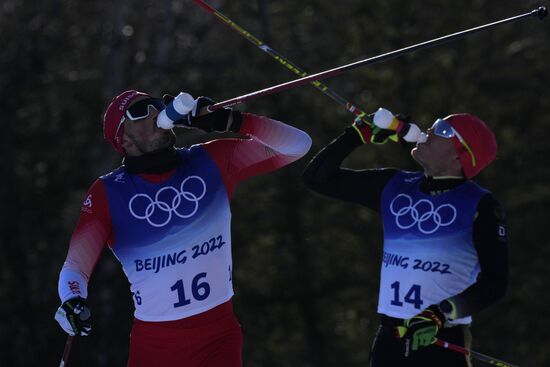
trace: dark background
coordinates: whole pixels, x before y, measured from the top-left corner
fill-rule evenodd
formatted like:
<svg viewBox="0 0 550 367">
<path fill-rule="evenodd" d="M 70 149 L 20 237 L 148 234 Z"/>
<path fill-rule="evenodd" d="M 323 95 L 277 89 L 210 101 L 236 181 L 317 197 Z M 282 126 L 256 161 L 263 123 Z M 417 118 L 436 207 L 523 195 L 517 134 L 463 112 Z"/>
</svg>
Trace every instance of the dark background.
<svg viewBox="0 0 550 367">
<path fill-rule="evenodd" d="M 0 97 L 2 120 L 0 143 L 2 181 L 0 195 L 0 366 L 57 366 L 67 337 L 52 317 L 58 306 L 57 280 L 85 192 L 96 177 L 118 166 L 122 160 L 102 138 L 102 113 L 113 96 L 131 87 L 157 95 L 186 91 L 195 96 L 205 95 L 220 101 L 297 78 L 290 72 L 190 0 L 78 1 L 49 0 L 38 2 L 3 0 L 0 4 Z M 241 104 L 238 109 L 277 118 L 307 131 L 314 140 L 309 156 L 279 171 L 251 179 L 238 187 L 233 200 L 233 244 L 236 311 L 241 321 L 245 336 L 244 359 L 247 366 L 365 366 L 377 322 L 376 311 L 381 243 L 381 222 L 373 213 L 361 207 L 326 198 L 308 191 L 300 181 L 301 172 L 312 155 L 350 124 L 353 116 L 309 85 Z M 497 160 L 476 179 L 491 190 L 506 208 L 509 223 L 510 283 L 507 298 L 475 317 L 473 349 L 522 366 L 550 366 L 550 321 L 547 313 L 550 251 L 546 208 L 550 202 L 549 163 L 550 102 L 548 64 L 550 57 L 550 19 L 542 22 L 533 17 L 385 63 L 358 69 L 325 81 L 332 88 L 368 112 L 381 106 L 411 115 L 425 129 L 435 119 L 457 111 L 480 115 L 495 131 L 500 146 Z M 314 73 L 478 25 L 530 11 L 542 3 L 530 1 L 432 1 L 391 0 L 211 1 L 212 5 L 309 72 Z M 132 307 L 128 284 L 112 254 L 106 250 L 91 280 L 88 294 L 94 318 L 93 335 L 75 340 L 71 357 L 73 366 L 126 366 Z M 389 145 L 360 147 L 345 163 L 348 167 L 417 167 L 404 146 Z M 182 146 L 214 137 L 179 131 Z"/>
</svg>

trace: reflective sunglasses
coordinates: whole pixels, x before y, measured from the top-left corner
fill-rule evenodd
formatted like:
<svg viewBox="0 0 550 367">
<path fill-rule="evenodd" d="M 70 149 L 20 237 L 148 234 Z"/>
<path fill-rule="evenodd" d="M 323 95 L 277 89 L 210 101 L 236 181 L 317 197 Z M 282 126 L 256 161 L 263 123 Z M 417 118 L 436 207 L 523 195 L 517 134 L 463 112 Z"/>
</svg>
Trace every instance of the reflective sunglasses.
<svg viewBox="0 0 550 367">
<path fill-rule="evenodd" d="M 143 119 L 149 116 L 151 107 L 155 109 L 159 112 L 165 109 L 165 106 L 163 100 L 159 98 L 146 98 L 131 105 L 125 112 L 120 121 L 115 134 L 115 140 L 120 141 L 119 132 L 122 126 L 126 119 L 133 121 Z"/>
<path fill-rule="evenodd" d="M 476 165 L 476 159 L 473 152 L 469 146 L 459 133 L 446 121 L 442 119 L 437 119 L 434 123 L 431 128 L 433 129 L 433 133 L 438 136 L 449 139 L 455 137 L 458 139 L 461 144 L 467 151 L 471 158 L 472 166 L 475 167 Z"/>
</svg>

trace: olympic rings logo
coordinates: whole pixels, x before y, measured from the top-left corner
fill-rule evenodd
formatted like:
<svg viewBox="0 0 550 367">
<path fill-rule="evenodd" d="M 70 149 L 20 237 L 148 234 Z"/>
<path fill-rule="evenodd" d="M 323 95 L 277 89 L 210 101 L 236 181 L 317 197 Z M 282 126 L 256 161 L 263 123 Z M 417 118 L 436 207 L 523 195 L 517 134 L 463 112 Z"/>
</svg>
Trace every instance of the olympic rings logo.
<svg viewBox="0 0 550 367">
<path fill-rule="evenodd" d="M 404 194 L 399 194 L 390 202 L 390 211 L 395 217 L 396 225 L 401 229 L 408 229 L 416 225 L 421 233 L 426 234 L 430 234 L 436 232 L 441 226 L 448 226 L 452 224 L 456 218 L 457 214 L 456 208 L 450 204 L 443 204 L 435 208 L 433 203 L 426 199 L 419 199 L 414 205 L 411 196 Z"/>
<path fill-rule="evenodd" d="M 160 189 L 156 194 L 153 200 L 149 195 L 140 193 L 133 196 L 128 203 L 130 213 L 137 219 L 145 219 L 151 226 L 158 227 L 162 227 L 169 223 L 173 215 L 184 219 L 192 217 L 198 210 L 199 206 L 199 201 L 206 195 L 206 185 L 204 180 L 198 176 L 190 176 L 181 182 L 179 190 L 172 186 L 167 186 Z M 199 194 L 185 190 L 185 184 L 191 180 L 198 183 L 202 188 Z M 162 200 L 160 195 L 164 196 L 173 194 L 172 200 Z M 144 200 L 146 205 L 142 205 Z"/>
</svg>

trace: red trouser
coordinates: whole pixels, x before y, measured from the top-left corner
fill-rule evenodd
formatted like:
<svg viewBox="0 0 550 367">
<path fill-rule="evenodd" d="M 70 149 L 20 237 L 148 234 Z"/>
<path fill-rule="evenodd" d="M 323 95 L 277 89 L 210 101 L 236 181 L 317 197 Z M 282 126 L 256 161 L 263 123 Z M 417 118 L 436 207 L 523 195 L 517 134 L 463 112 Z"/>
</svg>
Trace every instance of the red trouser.
<svg viewBox="0 0 550 367">
<path fill-rule="evenodd" d="M 146 322 L 135 319 L 131 333 L 128 367 L 169 367 L 174 366 L 197 367 L 242 367 L 242 334 L 239 322 L 233 312 L 232 302 L 228 301 L 206 312 L 180 320 L 165 322 Z"/>
</svg>

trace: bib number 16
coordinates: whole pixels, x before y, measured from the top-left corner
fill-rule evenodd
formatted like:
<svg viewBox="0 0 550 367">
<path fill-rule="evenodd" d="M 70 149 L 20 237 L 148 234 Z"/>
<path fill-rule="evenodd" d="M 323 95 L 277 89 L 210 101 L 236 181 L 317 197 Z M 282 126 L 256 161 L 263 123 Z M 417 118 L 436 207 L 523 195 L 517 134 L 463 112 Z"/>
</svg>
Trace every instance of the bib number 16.
<svg viewBox="0 0 550 367">
<path fill-rule="evenodd" d="M 208 297 L 210 293 L 210 285 L 205 281 L 200 280 L 206 277 L 207 273 L 203 272 L 198 274 L 192 279 L 191 284 L 191 294 L 194 299 L 198 301 L 202 301 Z M 178 296 L 178 302 L 174 303 L 173 305 L 175 308 L 180 307 L 187 305 L 191 303 L 191 299 L 186 297 L 184 285 L 183 280 L 179 279 L 170 289 L 173 291 L 176 291 Z"/>
<path fill-rule="evenodd" d="M 416 309 L 420 309 L 423 303 L 424 303 L 421 297 L 421 286 L 414 284 L 410 288 L 405 295 L 403 300 L 404 302 L 412 304 Z M 393 298 L 391 301 L 392 305 L 401 307 L 405 304 L 400 300 L 400 283 L 401 282 L 397 281 L 393 283 L 392 282 L 391 287 L 394 291 Z"/>
</svg>

